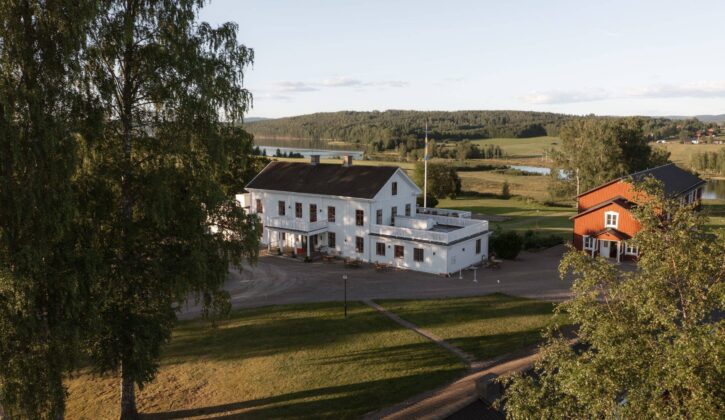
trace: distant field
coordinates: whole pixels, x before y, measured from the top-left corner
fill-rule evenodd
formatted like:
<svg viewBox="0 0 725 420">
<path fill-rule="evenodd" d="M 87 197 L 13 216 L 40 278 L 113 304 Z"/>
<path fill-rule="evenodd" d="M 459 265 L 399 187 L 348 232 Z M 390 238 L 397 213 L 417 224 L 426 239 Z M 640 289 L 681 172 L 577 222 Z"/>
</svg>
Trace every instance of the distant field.
<svg viewBox="0 0 725 420">
<path fill-rule="evenodd" d="M 470 191 L 482 193 L 499 194 L 501 193 L 504 182 L 508 182 L 511 195 L 530 197 L 542 202 L 546 201 L 549 196 L 547 188 L 549 178 L 545 176 L 529 175 L 525 176 L 517 175 L 511 175 L 499 172 L 491 171 L 463 171 L 458 173 L 461 179 L 463 191 Z"/>
<path fill-rule="evenodd" d="M 475 140 L 472 142 L 482 147 L 490 144 L 500 146 L 507 157 L 523 158 L 540 157 L 546 154 L 552 147 L 557 148 L 560 143 L 559 137 L 546 136 L 541 137 L 523 138 L 496 138 Z M 542 164 L 541 166 L 546 166 Z"/>
<path fill-rule="evenodd" d="M 725 148 L 725 145 L 703 144 L 681 144 L 672 142 L 665 144 L 658 144 L 654 147 L 664 148 L 671 153 L 670 159 L 675 163 L 686 168 L 690 168 L 692 155 L 698 152 L 716 152 L 724 148 Z"/>
</svg>

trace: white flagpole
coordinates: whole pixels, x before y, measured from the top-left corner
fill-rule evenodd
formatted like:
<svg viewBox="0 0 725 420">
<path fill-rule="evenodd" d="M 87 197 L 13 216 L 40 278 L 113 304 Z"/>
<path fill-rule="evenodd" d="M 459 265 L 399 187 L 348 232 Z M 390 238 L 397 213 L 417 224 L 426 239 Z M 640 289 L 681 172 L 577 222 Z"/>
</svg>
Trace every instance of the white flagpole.
<svg viewBox="0 0 725 420">
<path fill-rule="evenodd" d="M 425 142 L 424 165 L 424 198 L 423 202 L 424 204 L 423 208 L 427 208 L 427 189 L 428 155 L 428 123 L 426 118 L 425 131 Z"/>
</svg>

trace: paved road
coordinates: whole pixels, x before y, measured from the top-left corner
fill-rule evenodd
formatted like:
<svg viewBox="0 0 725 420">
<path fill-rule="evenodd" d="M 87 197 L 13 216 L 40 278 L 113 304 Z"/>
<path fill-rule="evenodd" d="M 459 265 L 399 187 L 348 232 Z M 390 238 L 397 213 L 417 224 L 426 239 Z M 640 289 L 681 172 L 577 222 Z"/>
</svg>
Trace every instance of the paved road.
<svg viewBox="0 0 725 420">
<path fill-rule="evenodd" d="M 537 253 L 522 252 L 516 261 L 505 261 L 499 270 L 479 269 L 474 283 L 474 271 L 463 271 L 461 280 L 457 275 L 451 278 L 411 271 L 398 271 L 376 272 L 370 264 L 359 268 L 345 268 L 342 262 L 330 263 L 304 263 L 298 260 L 275 256 L 261 257 L 255 266 L 245 266 L 242 271 L 231 270 L 224 288 L 230 292 L 233 308 L 252 307 L 281 304 L 332 301 L 342 301 L 344 292 L 342 274 L 348 274 L 348 300 L 383 299 L 408 299 L 474 296 L 500 292 L 518 296 L 557 301 L 569 296 L 570 280 L 559 280 L 558 265 L 564 249 L 562 245 Z M 179 318 L 192 318 L 199 315 L 198 307 L 187 307 Z"/>
</svg>

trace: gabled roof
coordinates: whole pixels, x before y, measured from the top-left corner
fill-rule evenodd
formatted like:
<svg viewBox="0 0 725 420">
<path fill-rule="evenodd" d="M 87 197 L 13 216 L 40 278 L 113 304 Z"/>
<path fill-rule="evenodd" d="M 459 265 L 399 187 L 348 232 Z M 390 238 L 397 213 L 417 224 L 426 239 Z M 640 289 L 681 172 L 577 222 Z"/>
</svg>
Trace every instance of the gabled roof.
<svg viewBox="0 0 725 420">
<path fill-rule="evenodd" d="M 368 166 L 360 165 L 344 166 L 340 164 L 316 164 L 293 162 L 284 162 L 274 161 L 269 164 L 251 181 L 245 187 L 249 189 L 255 189 L 302 193 L 372 199 L 376 195 L 399 168 L 395 166 Z"/>
<path fill-rule="evenodd" d="M 606 228 L 602 230 L 591 235 L 590 236 L 594 237 L 598 237 L 604 234 L 608 234 L 612 235 L 617 238 L 617 239 L 626 241 L 632 238 L 631 236 L 625 233 L 613 228 Z"/>
<path fill-rule="evenodd" d="M 618 178 L 577 195 L 577 198 L 616 182 L 630 178 L 636 182 L 640 182 L 650 176 L 662 182 L 665 194 L 669 196 L 676 196 L 706 182 L 697 176 L 679 167 L 673 163 L 667 164 L 637 172 L 623 177 Z"/>
<path fill-rule="evenodd" d="M 617 196 L 609 200 L 602 202 L 579 213 L 575 215 L 570 217 L 570 221 L 571 220 L 590 213 L 605 207 L 611 204 L 616 204 L 623 208 L 628 209 L 632 207 L 633 203 L 632 203 L 621 196 Z"/>
</svg>

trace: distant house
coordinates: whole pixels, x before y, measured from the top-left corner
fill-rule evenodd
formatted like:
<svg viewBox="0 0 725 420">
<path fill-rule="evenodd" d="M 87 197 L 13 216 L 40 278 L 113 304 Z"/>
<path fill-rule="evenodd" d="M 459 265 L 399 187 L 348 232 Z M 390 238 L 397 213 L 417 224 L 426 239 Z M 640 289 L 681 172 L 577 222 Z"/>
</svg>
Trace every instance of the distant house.
<svg viewBox="0 0 725 420">
<path fill-rule="evenodd" d="M 637 195 L 629 181 L 641 181 L 648 177 L 652 177 L 662 182 L 665 194 L 674 198 L 680 198 L 684 204 L 699 203 L 705 181 L 671 163 L 613 180 L 583 193 L 577 197 L 578 215 L 571 217 L 574 221 L 574 245 L 577 249 L 619 261 L 635 259 L 638 255 L 638 250 L 627 243 L 639 230 L 640 226 L 630 210 L 636 205 Z"/>
<path fill-rule="evenodd" d="M 276 248 L 301 256 L 311 257 L 322 254 L 331 254 L 343 257 L 437 274 L 450 274 L 478 263 L 488 257 L 488 221 L 471 219 L 471 213 L 453 210 L 418 208 L 415 201 L 421 191 L 402 169 L 394 166 L 352 165 L 352 156 L 345 156 L 342 164 L 321 164 L 318 156 L 312 156 L 309 163 L 291 162 L 272 162 L 245 186 L 248 193 L 238 197 L 241 203 L 248 203 L 250 213 L 257 214 L 263 226 L 261 242 L 270 248 Z"/>
</svg>

